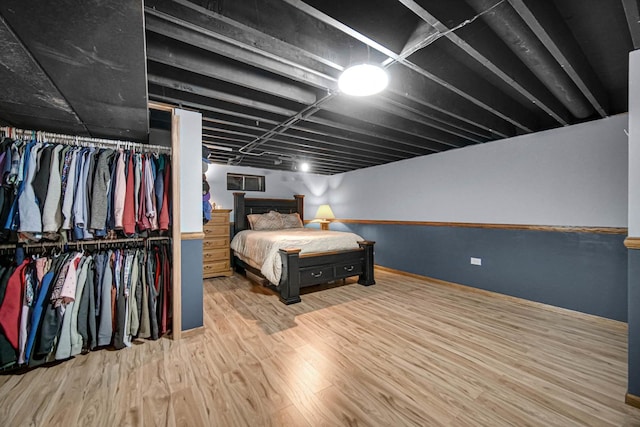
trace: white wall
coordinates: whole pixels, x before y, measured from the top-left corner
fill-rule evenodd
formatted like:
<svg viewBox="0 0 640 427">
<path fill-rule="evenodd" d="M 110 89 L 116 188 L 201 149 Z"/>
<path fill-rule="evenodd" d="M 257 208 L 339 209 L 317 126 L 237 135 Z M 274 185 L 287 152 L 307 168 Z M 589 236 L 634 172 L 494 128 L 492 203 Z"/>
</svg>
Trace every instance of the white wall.
<svg viewBox="0 0 640 427">
<path fill-rule="evenodd" d="M 416 158 L 333 176 L 329 180 L 328 199 L 337 218 L 518 224 L 627 227 L 628 152 L 627 139 L 624 131 L 627 127 L 627 113 L 604 119 Z"/>
<path fill-rule="evenodd" d="M 318 206 L 328 197 L 328 177 L 307 173 L 268 170 L 256 168 L 215 164 L 210 164 L 206 173 L 207 180 L 210 186 L 211 202 L 215 202 L 218 207 L 228 209 L 233 209 L 233 190 L 226 190 L 226 173 L 238 173 L 265 176 L 265 192 L 246 192 L 246 197 L 273 198 L 293 198 L 294 194 L 305 194 L 305 219 L 312 219 Z"/>
<path fill-rule="evenodd" d="M 640 79 L 636 76 L 640 76 L 640 51 L 636 50 L 629 54 L 629 118 L 635 118 L 629 120 L 629 193 L 628 218 L 629 216 L 628 236 L 633 237 L 640 237 L 640 132 L 640 121 L 636 118 L 640 118 Z"/>
<path fill-rule="evenodd" d="M 179 148 L 180 176 L 178 177 L 173 172 L 173 179 L 179 179 L 180 185 L 180 232 L 202 232 L 202 218 L 201 167 L 202 149 L 201 145 L 202 137 L 202 117 L 201 113 L 191 111 L 176 109 L 175 113 L 179 118 L 179 136 L 180 144 Z"/>
</svg>

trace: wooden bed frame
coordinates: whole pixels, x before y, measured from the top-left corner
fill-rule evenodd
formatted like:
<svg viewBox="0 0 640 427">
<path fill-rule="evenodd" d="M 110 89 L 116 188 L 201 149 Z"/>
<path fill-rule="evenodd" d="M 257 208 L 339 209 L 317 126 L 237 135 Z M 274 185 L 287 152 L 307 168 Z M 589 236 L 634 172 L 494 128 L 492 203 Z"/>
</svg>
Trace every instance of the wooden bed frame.
<svg viewBox="0 0 640 427">
<path fill-rule="evenodd" d="M 359 241 L 359 249 L 317 253 L 312 253 L 300 255 L 300 249 L 294 248 L 280 249 L 282 264 L 282 276 L 279 284 L 273 284 L 279 292 L 281 301 L 286 304 L 300 303 L 300 289 L 306 287 L 358 275 L 358 283 L 365 286 L 374 285 L 374 241 Z M 293 213 L 297 212 L 304 222 L 304 195 L 294 195 L 293 199 L 273 199 L 245 198 L 245 193 L 234 193 L 234 234 L 248 228 L 247 215 L 267 213 L 272 210 L 282 213 Z M 259 277 L 263 278 L 261 272 L 248 265 L 234 255 L 234 266 L 238 269 L 244 269 Z"/>
</svg>

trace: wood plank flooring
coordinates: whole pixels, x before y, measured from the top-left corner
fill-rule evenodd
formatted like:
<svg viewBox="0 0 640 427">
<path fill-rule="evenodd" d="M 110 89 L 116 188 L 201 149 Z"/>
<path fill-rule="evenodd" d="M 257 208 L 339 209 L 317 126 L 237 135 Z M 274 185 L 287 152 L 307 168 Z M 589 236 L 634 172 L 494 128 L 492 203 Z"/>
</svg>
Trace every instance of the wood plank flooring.
<svg viewBox="0 0 640 427">
<path fill-rule="evenodd" d="M 627 330 L 625 324 L 562 310 L 552 309 L 439 284 L 378 269 L 376 286 L 363 287 L 353 282 L 302 295 L 302 303 L 289 306 L 282 305 L 275 294 L 237 275 L 204 281 L 205 332 L 177 341 L 144 342 L 122 351 L 97 351 L 51 367 L 36 369 L 22 375 L 0 375 L 0 425 L 5 426 L 156 426 L 530 426 L 640 426 L 640 410 L 624 404 L 626 385 Z"/>
</svg>

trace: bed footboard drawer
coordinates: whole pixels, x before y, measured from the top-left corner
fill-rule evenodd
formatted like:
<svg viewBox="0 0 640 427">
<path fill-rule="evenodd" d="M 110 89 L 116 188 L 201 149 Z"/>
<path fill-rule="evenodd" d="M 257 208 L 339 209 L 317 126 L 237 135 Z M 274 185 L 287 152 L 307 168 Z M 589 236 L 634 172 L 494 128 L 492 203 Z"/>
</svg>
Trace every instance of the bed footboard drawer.
<svg viewBox="0 0 640 427">
<path fill-rule="evenodd" d="M 322 266 L 317 266 L 304 268 L 300 269 L 299 273 L 300 277 L 300 282 L 301 286 L 306 286 L 310 285 L 323 283 L 335 280 L 335 271 L 332 265 L 324 265 Z"/>
<path fill-rule="evenodd" d="M 362 262 L 351 262 L 349 263 L 344 263 L 336 265 L 335 278 L 343 278 L 362 274 L 363 270 Z"/>
</svg>

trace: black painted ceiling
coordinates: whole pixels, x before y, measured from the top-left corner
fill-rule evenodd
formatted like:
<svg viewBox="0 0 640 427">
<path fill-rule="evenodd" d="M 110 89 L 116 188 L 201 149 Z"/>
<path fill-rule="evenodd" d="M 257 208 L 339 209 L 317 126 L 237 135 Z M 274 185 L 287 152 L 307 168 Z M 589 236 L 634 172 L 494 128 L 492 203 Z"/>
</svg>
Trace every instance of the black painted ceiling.
<svg viewBox="0 0 640 427">
<path fill-rule="evenodd" d="M 142 2 L 128 0 L 91 1 L 73 0 L 39 1 L 1 0 L 0 5 L 0 123 L 24 129 L 41 130 L 75 135 L 139 141 L 148 140 L 148 126 L 143 9 Z"/>
<path fill-rule="evenodd" d="M 203 112 L 203 138 L 214 162 L 278 169 L 291 169 L 297 159 L 310 161 L 313 171 L 327 175 L 599 118 L 627 111 L 628 52 L 640 45 L 637 0 L 447 0 L 357 0 L 341 1 L 309 0 L 145 0 L 149 99 L 195 109 Z M 338 94 L 336 81 L 342 69 L 351 63 L 366 60 L 379 64 L 389 58 L 390 85 L 383 93 L 364 99 Z"/>
<path fill-rule="evenodd" d="M 203 142 L 213 162 L 289 170 L 304 159 L 311 164 L 313 173 L 332 174 L 605 117 L 627 111 L 628 52 L 640 46 L 639 0 L 326 0 L 145 0 L 113 0 L 36 2 L 0 1 L 0 124 L 85 135 L 140 140 L 147 138 L 149 122 L 146 106 L 148 99 L 203 112 Z M 352 98 L 337 91 L 337 77 L 347 65 L 365 60 L 386 64 L 391 83 L 383 93 L 367 98 Z"/>
</svg>

